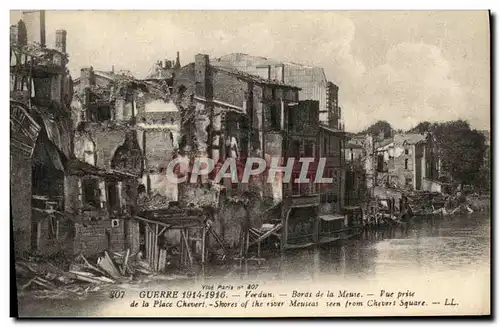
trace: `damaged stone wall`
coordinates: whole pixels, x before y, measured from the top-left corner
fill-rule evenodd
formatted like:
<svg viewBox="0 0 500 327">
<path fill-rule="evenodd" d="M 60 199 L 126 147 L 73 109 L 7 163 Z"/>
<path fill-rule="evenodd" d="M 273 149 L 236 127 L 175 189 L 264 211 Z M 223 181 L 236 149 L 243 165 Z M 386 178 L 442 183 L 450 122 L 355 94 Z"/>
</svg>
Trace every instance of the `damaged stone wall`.
<svg viewBox="0 0 500 327">
<path fill-rule="evenodd" d="M 399 142 L 395 142 L 394 149 L 394 169 L 391 169 L 389 173 L 390 183 L 394 183 L 402 188 L 413 188 L 415 184 L 414 177 L 414 170 L 415 166 L 414 159 L 414 155 L 415 147 L 411 145 L 405 145 Z M 407 153 L 404 151 L 407 150 Z"/>
<path fill-rule="evenodd" d="M 85 255 L 93 255 L 105 251 L 123 251 L 125 247 L 125 228 L 124 220 L 120 219 L 117 227 L 112 227 L 112 221 L 108 219 L 102 219 L 104 220 L 91 221 L 84 223 L 75 223 L 74 254 L 82 252 Z"/>
<path fill-rule="evenodd" d="M 213 93 L 214 99 L 242 108 L 245 100 L 245 93 L 248 89 L 248 82 L 235 78 L 235 77 L 219 71 L 215 71 L 212 73 L 213 79 Z"/>
<path fill-rule="evenodd" d="M 11 152 L 11 169 L 10 182 L 11 198 L 10 202 L 11 212 L 11 224 L 14 235 L 14 249 L 16 255 L 22 255 L 23 252 L 29 250 L 31 237 L 31 198 L 32 192 L 31 188 L 32 180 L 32 160 L 15 152 Z"/>
<path fill-rule="evenodd" d="M 166 169 L 174 153 L 174 145 L 173 134 L 167 129 L 150 129 L 144 131 L 143 134 L 144 154 L 146 158 L 146 170 L 161 168 Z"/>
</svg>

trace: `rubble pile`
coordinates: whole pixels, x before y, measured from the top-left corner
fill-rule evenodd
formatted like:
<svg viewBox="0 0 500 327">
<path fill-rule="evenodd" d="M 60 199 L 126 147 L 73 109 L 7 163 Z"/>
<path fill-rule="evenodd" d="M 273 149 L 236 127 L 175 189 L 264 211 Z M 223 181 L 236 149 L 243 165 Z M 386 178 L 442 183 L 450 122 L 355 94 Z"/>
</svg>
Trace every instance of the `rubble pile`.
<svg viewBox="0 0 500 327">
<path fill-rule="evenodd" d="M 16 259 L 15 265 L 17 280 L 17 289 L 19 294 L 29 293 L 33 296 L 40 298 L 49 298 L 84 297 L 90 292 L 96 292 L 109 285 L 125 282 L 129 281 L 142 275 L 151 275 L 152 273 L 148 263 L 142 260 L 140 255 L 131 255 L 129 250 L 124 252 L 108 253 L 106 250 L 102 255 L 97 257 L 94 264 L 82 254 L 78 255 L 69 266 L 67 269 L 53 263 L 46 259 L 32 256 L 22 259 Z"/>
</svg>

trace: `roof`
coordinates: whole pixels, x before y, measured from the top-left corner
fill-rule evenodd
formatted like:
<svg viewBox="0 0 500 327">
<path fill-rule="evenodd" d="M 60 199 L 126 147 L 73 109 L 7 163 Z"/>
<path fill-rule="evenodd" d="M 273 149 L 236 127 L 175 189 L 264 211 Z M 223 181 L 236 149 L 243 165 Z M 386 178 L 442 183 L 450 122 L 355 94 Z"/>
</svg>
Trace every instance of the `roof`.
<svg viewBox="0 0 500 327">
<path fill-rule="evenodd" d="M 388 139 L 384 139 L 380 141 L 378 141 L 376 142 L 375 147 L 378 148 L 386 146 L 394 142 L 394 139 L 392 138 L 386 138 Z"/>
<path fill-rule="evenodd" d="M 126 75 L 132 77 L 132 74 L 128 71 L 120 71 L 117 73 L 110 71 L 93 70 L 94 75 L 97 76 L 102 77 L 109 80 L 113 80 L 115 76 Z M 80 81 L 80 77 L 77 78 L 73 80 L 74 85 Z"/>
<path fill-rule="evenodd" d="M 318 77 L 323 81 L 328 82 L 324 69 L 320 67 L 293 62 L 287 61 L 283 61 L 265 57 L 260 56 L 256 56 L 243 53 L 231 53 L 220 57 L 210 60 L 211 65 L 220 65 L 233 67 L 238 68 L 239 66 L 243 70 L 251 66 L 272 65 L 283 65 L 292 69 L 297 69 L 310 70 L 315 71 Z M 333 82 L 332 84 L 336 86 Z"/>
<path fill-rule="evenodd" d="M 289 85 L 281 82 L 277 80 L 270 80 L 262 78 L 258 76 L 247 73 L 234 68 L 225 67 L 221 66 L 216 66 L 212 65 L 212 70 L 223 72 L 235 76 L 244 80 L 248 80 L 259 84 L 270 85 L 280 86 L 293 89 L 300 90 L 302 88 L 295 86 Z"/>
<path fill-rule="evenodd" d="M 399 140 L 408 144 L 417 144 L 421 142 L 423 142 L 427 139 L 427 135 L 423 134 L 409 133 L 405 133 L 407 134 L 399 134 L 395 135 L 395 140 L 396 138 Z"/>
<path fill-rule="evenodd" d="M 215 63 L 223 61 L 240 60 L 244 59 L 248 59 L 254 61 L 267 61 L 271 64 L 281 64 L 294 66 L 313 69 L 314 68 L 320 68 L 316 67 L 299 63 L 283 61 L 281 61 L 270 58 L 260 56 L 256 56 L 243 53 L 231 53 L 225 55 L 218 58 L 212 59 L 211 62 Z"/>
<path fill-rule="evenodd" d="M 322 124 L 321 125 L 320 123 L 319 128 L 321 128 L 329 132 L 336 133 L 340 133 L 345 135 L 345 132 L 341 130 L 329 127 Z"/>
<path fill-rule="evenodd" d="M 345 147 L 347 148 L 354 149 L 362 149 L 363 147 L 362 145 L 353 143 L 347 143 Z"/>
</svg>

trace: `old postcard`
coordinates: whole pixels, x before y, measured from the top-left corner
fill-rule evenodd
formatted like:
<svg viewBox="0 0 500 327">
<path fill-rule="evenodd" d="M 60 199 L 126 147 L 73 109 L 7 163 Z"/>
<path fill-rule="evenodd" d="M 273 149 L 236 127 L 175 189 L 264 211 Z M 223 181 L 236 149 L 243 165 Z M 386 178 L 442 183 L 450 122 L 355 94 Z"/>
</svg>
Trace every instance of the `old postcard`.
<svg viewBox="0 0 500 327">
<path fill-rule="evenodd" d="M 490 194 L 490 18 L 486 11 L 65 11 L 10 11 L 10 201 L 14 291 L 19 317 L 323 317 L 490 315 L 491 223 Z"/>
</svg>

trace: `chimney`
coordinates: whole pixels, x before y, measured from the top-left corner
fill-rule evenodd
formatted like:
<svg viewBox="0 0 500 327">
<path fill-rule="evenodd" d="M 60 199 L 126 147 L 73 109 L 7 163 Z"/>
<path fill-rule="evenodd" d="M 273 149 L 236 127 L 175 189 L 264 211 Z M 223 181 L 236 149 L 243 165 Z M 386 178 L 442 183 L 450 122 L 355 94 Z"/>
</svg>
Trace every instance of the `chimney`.
<svg viewBox="0 0 500 327">
<path fill-rule="evenodd" d="M 176 69 L 177 69 L 181 68 L 180 59 L 180 55 L 178 51 L 177 52 L 176 61 L 174 67 Z"/>
<path fill-rule="evenodd" d="M 195 95 L 207 99 L 211 99 L 213 96 L 213 88 L 211 84 L 211 80 L 209 62 L 209 56 L 204 54 L 196 54 L 195 57 L 195 86 L 196 84 L 195 91 Z"/>
<path fill-rule="evenodd" d="M 91 67 L 89 68 L 83 68 L 81 69 L 80 78 L 80 89 L 82 93 L 85 88 L 95 84 L 93 68 Z"/>
<path fill-rule="evenodd" d="M 27 35 L 27 39 L 28 43 L 39 43 L 42 47 L 46 47 L 46 41 L 45 18 L 45 10 L 34 10 L 32 11 L 23 11 L 23 20 L 26 25 Z"/>
<path fill-rule="evenodd" d="M 56 37 L 55 48 L 60 51 L 64 53 L 66 53 L 66 47 L 67 31 L 65 30 L 57 30 L 56 33 Z"/>
<path fill-rule="evenodd" d="M 115 71 L 114 69 L 114 65 L 112 65 L 111 73 L 112 71 L 113 75 Z"/>
<path fill-rule="evenodd" d="M 172 62 L 169 60 L 165 59 L 164 64 L 164 68 L 168 69 L 172 68 Z"/>
</svg>

